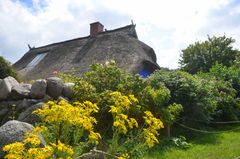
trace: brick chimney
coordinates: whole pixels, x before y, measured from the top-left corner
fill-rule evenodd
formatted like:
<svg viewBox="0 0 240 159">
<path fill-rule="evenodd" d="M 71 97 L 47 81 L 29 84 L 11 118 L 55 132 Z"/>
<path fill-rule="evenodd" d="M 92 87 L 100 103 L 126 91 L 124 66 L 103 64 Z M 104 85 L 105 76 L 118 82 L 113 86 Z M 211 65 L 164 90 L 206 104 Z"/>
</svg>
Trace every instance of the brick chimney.
<svg viewBox="0 0 240 159">
<path fill-rule="evenodd" d="M 103 30 L 104 26 L 99 22 L 93 22 L 95 23 L 91 23 L 90 26 L 90 37 L 96 37 L 96 36 L 99 32 L 103 32 Z"/>
</svg>

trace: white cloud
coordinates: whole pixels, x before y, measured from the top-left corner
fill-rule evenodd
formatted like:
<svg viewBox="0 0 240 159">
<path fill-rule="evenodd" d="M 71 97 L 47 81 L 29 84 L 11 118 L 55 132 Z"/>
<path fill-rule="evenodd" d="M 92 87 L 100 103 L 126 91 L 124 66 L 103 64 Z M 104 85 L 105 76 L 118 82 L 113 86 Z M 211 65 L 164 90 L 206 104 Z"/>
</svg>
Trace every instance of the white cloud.
<svg viewBox="0 0 240 159">
<path fill-rule="evenodd" d="M 0 26 L 0 54 L 12 62 L 18 60 L 27 50 L 27 44 L 38 46 L 73 38 L 87 36 L 89 33 L 89 23 L 96 21 L 101 21 L 108 29 L 112 29 L 130 24 L 132 18 L 137 25 L 137 32 L 140 40 L 151 46 L 155 51 L 157 55 L 159 65 L 164 67 L 177 68 L 180 52 L 189 44 L 197 40 L 205 39 L 207 34 L 220 34 L 223 32 L 235 38 L 240 38 L 236 33 L 240 33 L 239 29 L 240 23 L 232 22 L 231 25 L 224 23 L 227 18 L 229 23 L 239 14 L 239 9 L 240 5 L 228 6 L 233 1 L 223 0 L 203 0 L 199 1 L 187 0 L 175 1 L 177 0 L 150 0 L 146 1 L 132 0 L 123 0 L 119 1 L 105 0 L 44 0 L 33 0 L 32 8 L 28 8 L 17 0 L 0 0 L 0 17 L 1 21 Z M 218 16 L 224 8 L 224 15 Z"/>
</svg>

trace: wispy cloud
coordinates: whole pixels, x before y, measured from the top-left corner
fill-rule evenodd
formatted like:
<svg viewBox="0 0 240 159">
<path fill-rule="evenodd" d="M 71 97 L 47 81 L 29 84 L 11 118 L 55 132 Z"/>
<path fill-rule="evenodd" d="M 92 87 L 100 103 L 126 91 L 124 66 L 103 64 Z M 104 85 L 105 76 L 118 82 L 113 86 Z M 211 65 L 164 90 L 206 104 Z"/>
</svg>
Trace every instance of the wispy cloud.
<svg viewBox="0 0 240 159">
<path fill-rule="evenodd" d="M 127 0 L 116 1 L 108 0 L 40 0 L 0 0 L 0 54 L 12 62 L 18 60 L 27 50 L 27 44 L 38 46 L 73 38 L 85 36 L 89 34 L 89 23 L 96 21 L 101 21 L 107 29 L 112 29 L 130 24 L 132 18 L 137 25 L 137 32 L 140 40 L 151 46 L 155 51 L 157 55 L 159 65 L 165 67 L 176 68 L 178 65 L 178 60 L 182 49 L 197 40 L 205 39 L 207 34 L 221 35 L 225 33 L 228 35 L 240 40 L 240 24 L 238 19 L 240 18 L 240 2 L 237 0 L 203 0 L 199 1 L 185 0 L 180 1 L 172 0 L 167 1 L 163 0 L 147 0 L 149 1 Z"/>
</svg>

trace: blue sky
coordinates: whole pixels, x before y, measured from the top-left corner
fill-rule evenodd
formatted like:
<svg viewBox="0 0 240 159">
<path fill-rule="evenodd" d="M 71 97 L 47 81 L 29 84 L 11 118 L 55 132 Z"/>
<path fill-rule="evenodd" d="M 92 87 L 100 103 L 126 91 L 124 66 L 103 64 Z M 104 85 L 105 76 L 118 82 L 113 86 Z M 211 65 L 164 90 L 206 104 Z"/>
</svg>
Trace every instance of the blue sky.
<svg viewBox="0 0 240 159">
<path fill-rule="evenodd" d="M 89 24 L 96 21 L 100 21 L 108 30 L 113 29 L 127 25 L 131 23 L 132 18 L 135 24 L 139 39 L 153 48 L 156 52 L 158 64 L 163 67 L 177 68 L 181 50 L 185 48 L 190 44 L 198 40 L 205 40 L 209 34 L 219 36 L 224 35 L 233 37 L 236 41 L 233 47 L 240 48 L 240 0 L 172 0 L 150 0 L 146 1 L 132 0 L 123 0 L 119 1 L 111 0 L 0 0 L 0 55 L 13 63 L 20 59 L 28 50 L 27 44 L 37 47 L 51 43 L 57 42 L 79 37 L 87 36 L 89 33 Z"/>
</svg>

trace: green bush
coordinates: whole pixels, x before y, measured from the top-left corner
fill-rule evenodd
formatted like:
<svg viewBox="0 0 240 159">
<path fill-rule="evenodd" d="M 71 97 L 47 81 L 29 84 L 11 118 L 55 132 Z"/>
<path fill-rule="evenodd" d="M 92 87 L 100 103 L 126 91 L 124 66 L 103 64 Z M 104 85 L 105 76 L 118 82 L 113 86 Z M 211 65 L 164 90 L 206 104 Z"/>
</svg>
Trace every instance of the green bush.
<svg viewBox="0 0 240 159">
<path fill-rule="evenodd" d="M 220 121 L 239 120 L 240 116 L 240 101 L 239 96 L 240 90 L 240 69 L 234 65 L 230 67 L 223 66 L 222 64 L 216 64 L 216 65 L 212 67 L 208 73 L 199 73 L 198 76 L 200 76 L 205 79 L 212 82 L 210 82 L 210 83 L 217 93 L 215 94 L 215 98 L 217 101 L 217 108 L 215 112 L 214 119 L 218 121 Z"/>
<path fill-rule="evenodd" d="M 107 117 L 106 112 L 109 108 L 109 103 L 104 102 L 104 97 L 105 98 L 109 92 L 116 91 L 120 92 L 125 95 L 134 95 L 138 100 L 141 106 L 141 110 L 135 110 L 132 114 L 137 118 L 141 118 L 142 114 L 136 112 L 140 112 L 146 110 L 151 110 L 156 115 L 161 118 L 165 122 L 167 122 L 174 119 L 173 116 L 177 116 L 181 111 L 178 111 L 174 113 L 171 111 L 168 111 L 168 105 L 175 104 L 170 102 L 169 103 L 170 96 L 170 92 L 168 88 L 164 84 L 159 81 L 155 83 L 150 78 L 144 79 L 139 76 L 141 75 L 132 75 L 128 73 L 117 67 L 114 61 L 111 61 L 104 64 L 98 64 L 92 65 L 90 71 L 86 72 L 83 76 L 75 81 L 76 84 L 74 88 L 75 91 L 74 100 L 83 101 L 87 99 L 93 101 L 93 100 L 103 107 L 106 107 L 102 113 L 106 115 L 101 118 L 105 118 L 106 122 L 101 122 L 106 124 L 105 126 L 112 120 Z M 169 112 L 167 116 L 166 112 Z M 81 89 L 86 89 L 85 91 Z M 179 108 L 182 106 L 178 106 Z M 98 99 L 98 101 L 95 100 Z"/>
<path fill-rule="evenodd" d="M 216 63 L 210 70 L 209 73 L 207 73 L 208 76 L 212 76 L 219 80 L 221 80 L 228 81 L 232 86 L 238 93 L 238 97 L 240 97 L 240 67 L 236 64 L 232 65 L 231 67 L 227 67 L 221 64 Z"/>
<path fill-rule="evenodd" d="M 198 120 L 207 121 L 211 120 L 211 117 L 215 111 L 217 107 L 217 102 L 214 96 L 215 96 L 216 92 L 211 84 L 209 84 L 209 81 L 196 76 L 194 76 L 185 72 L 179 71 L 178 71 L 159 70 L 152 75 L 151 79 L 151 83 L 164 83 L 166 87 L 171 91 L 170 95 L 171 95 L 168 106 L 169 104 L 176 103 L 181 104 L 183 108 L 182 117 L 185 117 L 190 120 Z"/>
<path fill-rule="evenodd" d="M 18 79 L 16 71 L 11 65 L 8 61 L 6 61 L 1 55 L 0 57 L 0 79 L 2 79 L 8 76 L 11 76 L 17 79 Z"/>
<path fill-rule="evenodd" d="M 168 103 L 170 92 L 162 83 L 155 84 L 157 85 L 154 89 L 148 81 L 142 78 L 138 75 L 132 75 L 117 67 L 114 61 L 111 61 L 104 64 L 96 64 L 92 65 L 89 71 L 82 75 L 82 77 L 76 77 L 73 73 L 69 75 L 62 75 L 65 81 L 70 81 L 75 83 L 74 88 L 73 86 L 74 94 L 72 100 L 74 102 L 83 102 L 87 100 L 93 103 L 96 103 L 99 108 L 98 113 L 94 114 L 94 116 L 97 120 L 96 129 L 102 136 L 102 140 L 109 146 L 107 149 L 110 154 L 123 153 L 127 152 L 131 157 L 135 156 L 137 158 L 141 157 L 149 148 L 159 141 L 154 136 L 157 131 L 153 129 L 162 127 L 158 120 L 153 118 L 155 116 L 165 122 L 165 118 L 168 117 L 174 120 L 174 116 L 177 113 L 172 113 L 172 111 L 168 111 L 171 116 L 162 116 L 168 107 L 164 105 Z M 132 129 L 135 119 L 137 122 L 137 127 L 141 130 Z M 124 127 L 124 125 L 121 121 L 120 118 L 124 118 L 125 124 L 129 122 L 129 126 Z M 148 140 L 147 145 L 143 143 L 143 139 L 151 137 L 152 139 Z M 122 124 L 122 128 L 113 128 L 113 125 L 117 126 Z M 145 127 L 148 125 L 150 126 L 149 128 Z M 144 134 L 145 138 L 141 138 Z M 153 116 L 150 113 L 153 112 Z M 146 116 L 150 118 L 148 120 Z M 150 121 L 154 119 L 154 122 Z M 129 131 L 125 131 L 129 128 Z M 131 152 L 129 148 L 129 147 L 131 147 Z M 138 133 L 142 131 L 143 133 Z"/>
</svg>

